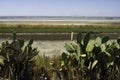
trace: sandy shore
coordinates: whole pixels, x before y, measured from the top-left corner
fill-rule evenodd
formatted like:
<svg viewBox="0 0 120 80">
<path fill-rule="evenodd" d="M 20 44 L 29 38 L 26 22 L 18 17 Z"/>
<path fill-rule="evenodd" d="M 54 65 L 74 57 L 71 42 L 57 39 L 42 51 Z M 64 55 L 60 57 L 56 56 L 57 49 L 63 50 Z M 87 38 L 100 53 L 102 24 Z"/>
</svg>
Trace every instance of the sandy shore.
<svg viewBox="0 0 120 80">
<path fill-rule="evenodd" d="M 39 53 L 39 55 L 43 55 L 50 56 L 59 55 L 63 53 L 63 52 L 67 52 L 64 46 L 65 46 L 65 43 L 69 42 L 65 40 L 63 41 L 64 40 L 60 41 L 46 41 L 36 40 L 38 41 L 34 41 L 32 45 L 33 47 L 38 49 Z M 12 42 L 12 40 L 4 39 L 0 39 L 0 45 L 1 47 L 1 43 L 7 41 Z M 25 40 L 25 45 L 29 44 L 28 43 L 28 39 L 26 42 Z"/>
<path fill-rule="evenodd" d="M 83 19 L 77 19 L 79 20 L 75 19 L 77 20 L 72 19 L 74 20 L 70 20 L 64 19 L 66 20 L 62 19 L 55 20 L 53 19 L 54 20 L 50 19 L 52 20 L 47 19 L 49 20 L 43 19 L 44 20 L 34 19 L 0 19 L 0 23 L 3 24 L 45 24 L 60 25 L 72 25 L 70 24 L 75 25 L 84 25 L 99 24 L 105 24 L 116 23 L 120 23 L 120 20 L 119 19 L 111 20 L 101 20 L 97 19 L 99 20 L 95 20 L 89 19 L 91 20 Z"/>
</svg>

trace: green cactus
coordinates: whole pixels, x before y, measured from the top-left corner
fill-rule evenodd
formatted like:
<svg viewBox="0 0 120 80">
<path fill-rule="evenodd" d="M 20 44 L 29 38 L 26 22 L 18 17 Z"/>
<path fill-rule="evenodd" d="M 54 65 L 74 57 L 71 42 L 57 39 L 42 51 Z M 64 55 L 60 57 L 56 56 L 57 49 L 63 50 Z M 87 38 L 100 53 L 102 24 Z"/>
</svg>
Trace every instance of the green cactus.
<svg viewBox="0 0 120 80">
<path fill-rule="evenodd" d="M 19 45 L 21 49 L 24 45 L 24 41 L 25 43 L 24 39 L 18 39 Z"/>
<path fill-rule="evenodd" d="M 27 80 L 31 80 L 32 75 L 30 71 L 29 70 L 31 66 L 28 66 L 31 64 L 32 58 L 38 54 L 37 48 L 32 48 L 33 40 L 30 40 L 28 44 L 28 46 L 27 44 L 24 48 L 23 45 L 24 47 L 24 42 L 26 42 L 22 39 L 18 39 L 17 41 L 16 37 L 16 33 L 14 31 L 13 36 L 13 41 L 10 45 L 9 42 L 4 43 L 3 41 L 2 46 L 0 51 L 0 55 L 4 57 L 6 59 L 4 59 L 0 57 L 1 64 L 4 64 L 2 68 L 6 71 L 5 72 L 8 71 L 8 73 L 4 73 L 4 72 L 5 71 L 0 72 L 6 75 L 6 74 L 9 75 L 10 75 L 9 80 L 23 80 L 23 79 Z"/>
<path fill-rule="evenodd" d="M 82 38 L 82 33 L 80 31 L 77 35 L 77 43 L 81 44 Z"/>
<path fill-rule="evenodd" d="M 102 43 L 106 43 L 110 38 L 108 36 L 104 36 L 102 39 Z"/>
<path fill-rule="evenodd" d="M 90 40 L 90 33 L 87 33 L 83 39 L 82 38 L 82 34 L 79 32 L 77 35 L 77 42 L 73 41 L 69 43 L 67 43 L 67 45 L 65 47 L 68 52 L 72 53 L 73 54 L 67 56 L 71 56 L 71 58 L 69 62 L 71 63 L 72 67 L 77 68 L 79 67 L 83 69 L 87 70 L 87 75 L 86 75 L 88 80 L 92 79 L 94 78 L 95 80 L 100 79 L 104 79 L 106 77 L 107 73 L 107 71 L 110 67 L 111 66 L 115 65 L 115 62 L 118 66 L 120 63 L 119 64 L 120 56 L 119 58 L 120 54 L 120 42 L 119 38 L 117 41 L 110 41 L 110 38 L 107 36 L 105 36 L 101 39 L 102 38 L 98 37 L 94 40 Z M 100 75 L 100 77 L 96 76 L 99 75 Z"/>
<path fill-rule="evenodd" d="M 99 37 L 97 37 L 95 41 L 95 46 L 99 47 L 102 43 L 102 39 Z"/>
<path fill-rule="evenodd" d="M 91 40 L 88 44 L 86 48 L 87 53 L 88 52 L 92 52 L 93 48 L 94 50 L 95 41 L 93 40 Z"/>
<path fill-rule="evenodd" d="M 120 38 L 119 39 L 118 37 L 117 42 L 120 46 Z"/>
<path fill-rule="evenodd" d="M 30 47 L 33 43 L 33 39 L 31 39 L 28 44 Z"/>
<path fill-rule="evenodd" d="M 16 38 L 16 33 L 17 32 L 13 31 L 13 42 L 15 42 Z"/>
<path fill-rule="evenodd" d="M 0 65 L 4 65 L 4 60 L 5 58 L 4 57 L 0 55 Z"/>
<path fill-rule="evenodd" d="M 75 48 L 73 47 L 72 43 L 66 43 L 65 46 L 66 50 L 71 53 L 74 53 L 75 52 Z"/>
<path fill-rule="evenodd" d="M 69 60 L 69 56 L 65 53 L 63 53 L 61 57 L 61 66 L 67 65 Z"/>
<path fill-rule="evenodd" d="M 95 60 L 92 65 L 91 67 L 92 69 L 97 65 L 98 61 L 99 60 Z"/>
<path fill-rule="evenodd" d="M 83 43 L 85 47 L 86 48 L 90 40 L 90 32 L 88 32 L 85 36 L 83 40 Z"/>
</svg>

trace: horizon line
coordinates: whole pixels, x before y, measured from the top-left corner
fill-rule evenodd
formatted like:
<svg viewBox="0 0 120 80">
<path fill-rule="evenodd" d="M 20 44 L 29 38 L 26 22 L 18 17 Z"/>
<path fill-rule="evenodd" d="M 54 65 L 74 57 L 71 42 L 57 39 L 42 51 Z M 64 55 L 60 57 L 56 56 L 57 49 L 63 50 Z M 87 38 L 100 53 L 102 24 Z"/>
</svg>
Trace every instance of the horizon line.
<svg viewBox="0 0 120 80">
<path fill-rule="evenodd" d="M 70 16 L 69 15 L 67 16 L 58 15 L 60 16 L 53 15 L 52 16 L 50 15 L 45 15 L 47 16 L 43 15 L 39 16 L 40 15 L 28 15 L 30 16 L 24 15 L 14 15 L 16 16 L 12 15 L 8 16 L 9 15 L 5 16 L 7 15 L 0 15 L 0 17 L 85 17 L 83 18 L 87 17 L 85 18 L 90 17 L 104 17 L 102 18 L 107 17 L 115 17 L 113 18 L 118 17 L 116 18 L 120 17 L 120 16 Z"/>
</svg>

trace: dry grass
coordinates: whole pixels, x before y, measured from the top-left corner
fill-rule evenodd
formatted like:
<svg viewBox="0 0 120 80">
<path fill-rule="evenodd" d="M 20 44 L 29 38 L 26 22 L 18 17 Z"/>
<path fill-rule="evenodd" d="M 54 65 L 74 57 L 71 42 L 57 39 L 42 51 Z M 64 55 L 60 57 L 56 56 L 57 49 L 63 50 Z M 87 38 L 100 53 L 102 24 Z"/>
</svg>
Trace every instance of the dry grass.
<svg viewBox="0 0 120 80">
<path fill-rule="evenodd" d="M 120 28 L 120 24 L 98 24 L 84 25 L 59 25 L 55 24 L 57 25 L 47 24 L 0 24 L 0 28 Z"/>
</svg>

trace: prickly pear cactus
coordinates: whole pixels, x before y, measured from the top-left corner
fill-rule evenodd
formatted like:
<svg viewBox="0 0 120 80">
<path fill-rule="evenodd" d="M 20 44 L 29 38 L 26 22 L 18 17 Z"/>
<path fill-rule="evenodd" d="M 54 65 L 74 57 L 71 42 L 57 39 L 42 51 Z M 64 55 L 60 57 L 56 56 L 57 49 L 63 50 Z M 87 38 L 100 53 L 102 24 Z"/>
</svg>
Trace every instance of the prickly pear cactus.
<svg viewBox="0 0 120 80">
<path fill-rule="evenodd" d="M 108 36 L 104 36 L 102 39 L 102 43 L 106 43 L 110 38 Z"/>
<path fill-rule="evenodd" d="M 4 57 L 0 55 L 0 65 L 4 65 L 4 60 L 5 58 Z"/>
<path fill-rule="evenodd" d="M 81 44 L 82 38 L 82 33 L 80 31 L 77 35 L 77 43 Z"/>
<path fill-rule="evenodd" d="M 70 58 L 68 62 L 72 64 L 70 65 L 76 69 L 78 69 L 78 67 L 86 72 L 87 75 L 86 75 L 88 80 L 92 80 L 94 77 L 94 80 L 98 80 L 103 79 L 109 80 L 110 78 L 113 79 L 111 76 L 111 74 L 109 74 L 109 79 L 107 79 L 106 75 L 107 75 L 107 77 L 110 70 L 112 74 L 114 70 L 117 71 L 118 71 L 118 67 L 119 69 L 120 71 L 120 68 L 118 66 L 120 65 L 120 39 L 114 40 L 111 41 L 109 37 L 108 36 L 104 36 L 103 38 L 98 37 L 94 40 L 90 40 L 90 33 L 87 33 L 84 38 L 82 38 L 82 34 L 80 32 L 77 34 L 77 38 L 76 41 L 71 41 L 73 42 L 66 43 L 65 47 L 68 52 L 73 54 L 66 55 L 69 56 L 70 56 Z M 119 76 L 119 74 L 116 75 Z M 99 77 L 97 76 L 100 75 Z M 115 72 L 114 74 L 116 74 Z M 83 73 L 84 75 L 84 72 Z"/>
</svg>

